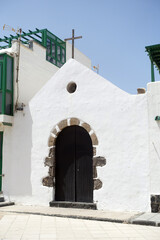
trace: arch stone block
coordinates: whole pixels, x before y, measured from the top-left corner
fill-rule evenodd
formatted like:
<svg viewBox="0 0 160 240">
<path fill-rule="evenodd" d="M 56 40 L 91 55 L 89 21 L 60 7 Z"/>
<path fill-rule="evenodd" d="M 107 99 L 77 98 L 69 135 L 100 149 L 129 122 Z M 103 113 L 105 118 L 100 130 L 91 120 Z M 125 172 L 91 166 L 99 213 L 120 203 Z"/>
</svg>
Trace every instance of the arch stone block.
<svg viewBox="0 0 160 240">
<path fill-rule="evenodd" d="M 91 137 L 92 143 L 94 145 L 98 145 L 98 140 L 96 135 L 94 134 L 96 133 L 92 133 L 90 137 Z"/>
<path fill-rule="evenodd" d="M 48 176 L 44 178 L 43 178 L 42 182 L 43 186 L 51 187 L 55 186 L 54 185 L 53 177 L 49 176 Z"/>
<path fill-rule="evenodd" d="M 98 189 L 102 188 L 102 183 L 100 179 L 94 179 L 94 190 L 98 190 Z"/>
<path fill-rule="evenodd" d="M 72 118 L 70 119 L 70 123 L 71 127 L 73 125 L 79 125 L 80 124 L 80 120 L 76 118 Z"/>
<path fill-rule="evenodd" d="M 104 157 L 98 156 L 99 157 L 94 157 L 93 160 L 93 166 L 98 166 L 102 167 L 102 166 L 106 165 L 106 159 Z"/>
<path fill-rule="evenodd" d="M 63 120 L 62 121 L 58 123 L 58 128 L 59 126 L 60 131 L 64 128 L 68 126 L 67 121 L 67 119 Z"/>
<path fill-rule="evenodd" d="M 51 147 L 54 145 L 55 145 L 55 141 L 56 139 L 52 136 L 49 137 L 48 146 Z"/>
<path fill-rule="evenodd" d="M 84 124 L 83 122 L 82 127 L 85 128 L 88 133 L 91 131 L 91 128 L 89 124 L 85 123 Z"/>
</svg>

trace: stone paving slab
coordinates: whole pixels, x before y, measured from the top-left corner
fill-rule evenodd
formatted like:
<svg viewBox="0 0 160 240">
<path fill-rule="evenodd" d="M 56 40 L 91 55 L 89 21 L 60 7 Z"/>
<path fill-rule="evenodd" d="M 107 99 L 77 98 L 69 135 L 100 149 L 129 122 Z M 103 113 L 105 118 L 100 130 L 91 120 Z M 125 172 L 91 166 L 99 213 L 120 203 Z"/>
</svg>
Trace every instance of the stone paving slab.
<svg viewBox="0 0 160 240">
<path fill-rule="evenodd" d="M 136 224 L 146 225 L 155 226 L 160 226 L 160 213 L 145 213 L 141 215 L 136 217 L 131 220 L 131 223 Z"/>
<path fill-rule="evenodd" d="M 153 218 L 158 214 L 156 213 L 145 213 L 137 217 L 137 220 L 149 220 Z"/>
<path fill-rule="evenodd" d="M 160 214 L 158 213 L 155 214 L 151 213 L 151 217 L 150 220 L 151 220 L 154 221 L 152 220 L 156 221 L 160 221 Z"/>
<path fill-rule="evenodd" d="M 160 240 L 160 228 L 149 226 L 145 226 L 129 224 L 124 224 L 109 222 L 89 220 L 68 218 L 59 217 L 27 214 L 18 213 L 18 214 L 13 213 L 9 213 L 3 217 L 0 221 L 0 239 L 7 240 L 52 240 L 114 240 Z"/>
</svg>

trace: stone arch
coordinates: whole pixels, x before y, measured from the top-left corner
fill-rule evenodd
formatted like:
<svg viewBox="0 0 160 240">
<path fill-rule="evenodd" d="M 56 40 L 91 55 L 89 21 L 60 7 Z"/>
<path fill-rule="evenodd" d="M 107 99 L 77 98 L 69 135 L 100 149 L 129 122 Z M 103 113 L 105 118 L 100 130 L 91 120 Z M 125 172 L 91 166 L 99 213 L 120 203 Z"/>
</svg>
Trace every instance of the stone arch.
<svg viewBox="0 0 160 240">
<path fill-rule="evenodd" d="M 95 133 L 89 124 L 80 120 L 77 118 L 68 118 L 70 119 L 65 119 L 59 122 L 52 130 L 49 137 L 48 141 L 49 153 L 47 157 L 45 158 L 44 165 L 49 167 L 48 176 L 44 177 L 42 180 L 42 184 L 45 186 L 50 187 L 54 187 L 55 179 L 55 153 L 56 139 L 60 132 L 66 127 L 75 125 L 83 127 L 88 133 L 90 136 L 92 141 L 93 151 L 93 176 L 94 186 L 94 190 L 97 190 L 101 188 L 102 187 L 102 183 L 100 179 L 98 178 L 97 173 L 97 167 L 99 166 L 103 167 L 106 163 L 106 159 L 105 158 L 100 156 L 96 156 L 97 149 L 98 145 L 98 139 Z"/>
</svg>

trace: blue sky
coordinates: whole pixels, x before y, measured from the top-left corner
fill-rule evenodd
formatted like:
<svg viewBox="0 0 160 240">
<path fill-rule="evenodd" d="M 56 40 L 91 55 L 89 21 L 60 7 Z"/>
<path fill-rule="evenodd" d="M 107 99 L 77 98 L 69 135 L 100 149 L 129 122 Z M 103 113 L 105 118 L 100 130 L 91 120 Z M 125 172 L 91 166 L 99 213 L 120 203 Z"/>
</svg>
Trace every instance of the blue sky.
<svg viewBox="0 0 160 240">
<path fill-rule="evenodd" d="M 135 94 L 138 87 L 146 87 L 148 82 L 150 82 L 150 62 L 144 47 L 146 46 L 160 43 L 160 35 L 159 31 L 160 17 L 160 0 L 65 0 L 56 1 L 52 0 L 29 0 L 25 1 L 19 0 L 10 0 L 6 1 L 1 1 L 0 26 L 0 37 L 7 36 L 14 33 L 2 30 L 4 23 L 15 28 L 21 27 L 24 32 L 29 29 L 34 30 L 36 27 L 40 29 L 46 28 L 62 39 L 67 38 L 71 36 L 72 28 L 75 28 L 75 35 L 82 35 L 83 38 L 75 41 L 75 46 L 92 60 L 92 65 L 100 64 L 100 75 L 107 79 L 122 89 L 130 93 Z M 160 80 L 157 70 L 155 70 L 156 80 Z"/>
</svg>

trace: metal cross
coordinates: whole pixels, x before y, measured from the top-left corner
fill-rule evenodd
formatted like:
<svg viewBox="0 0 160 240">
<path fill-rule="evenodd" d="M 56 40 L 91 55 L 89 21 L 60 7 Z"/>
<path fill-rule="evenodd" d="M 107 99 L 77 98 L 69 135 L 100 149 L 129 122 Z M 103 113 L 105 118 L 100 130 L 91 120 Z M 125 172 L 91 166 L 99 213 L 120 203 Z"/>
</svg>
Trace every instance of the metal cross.
<svg viewBox="0 0 160 240">
<path fill-rule="evenodd" d="M 81 36 L 75 37 L 74 34 L 74 29 L 72 29 L 72 38 L 67 38 L 63 40 L 65 41 L 72 40 L 72 58 L 74 58 L 74 41 L 75 39 L 79 39 L 83 37 Z"/>
</svg>

